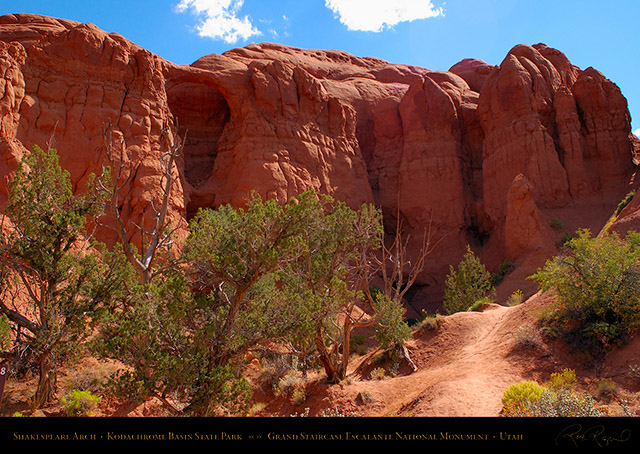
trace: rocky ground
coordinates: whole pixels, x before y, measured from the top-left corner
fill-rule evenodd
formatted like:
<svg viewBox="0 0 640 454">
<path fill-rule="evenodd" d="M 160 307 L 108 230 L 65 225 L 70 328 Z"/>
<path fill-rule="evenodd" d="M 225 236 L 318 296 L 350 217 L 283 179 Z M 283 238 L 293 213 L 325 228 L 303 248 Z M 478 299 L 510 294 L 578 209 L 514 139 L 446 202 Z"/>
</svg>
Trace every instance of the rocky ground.
<svg viewBox="0 0 640 454">
<path fill-rule="evenodd" d="M 381 352 L 373 349 L 354 358 L 349 376 L 340 384 L 328 385 L 321 375 L 310 374 L 304 379 L 305 399 L 294 399 L 291 393 L 274 394 L 271 387 L 257 387 L 254 393 L 253 415 L 265 417 L 301 415 L 316 416 L 335 415 L 369 417 L 386 416 L 431 417 L 497 417 L 501 415 L 503 393 L 511 385 L 525 379 L 546 383 L 552 374 L 567 368 L 574 370 L 578 379 L 577 390 L 591 394 L 607 407 L 611 416 L 635 416 L 640 409 L 640 376 L 637 371 L 640 340 L 636 338 L 627 346 L 611 353 L 605 361 L 596 367 L 586 367 L 561 344 L 543 338 L 536 327 L 538 316 L 551 299 L 547 296 L 539 295 L 517 306 L 507 307 L 495 304 L 487 306 L 483 311 L 459 313 L 441 318 L 437 330 L 425 325 L 415 333 L 408 346 L 410 357 L 418 368 L 414 372 L 406 361 L 395 370 L 389 362 L 379 361 Z M 97 394 L 104 390 L 98 385 L 117 369 L 118 365 L 85 358 L 61 368 L 59 392 L 61 396 L 73 389 L 92 389 Z M 97 412 L 97 416 L 172 416 L 165 406 L 154 398 L 140 405 L 124 404 L 105 395 Z M 28 402 L 33 392 L 33 380 L 9 379 L 0 415 L 10 416 L 18 412 L 28 415 L 32 414 Z M 256 385 L 264 370 L 263 365 L 256 359 L 248 372 Z M 598 384 L 605 380 L 611 380 L 617 384 L 612 393 L 601 395 Z M 59 416 L 63 405 L 55 405 L 36 413 L 42 415 Z M 623 397 L 628 403 L 630 409 L 624 410 L 619 403 Z"/>
</svg>

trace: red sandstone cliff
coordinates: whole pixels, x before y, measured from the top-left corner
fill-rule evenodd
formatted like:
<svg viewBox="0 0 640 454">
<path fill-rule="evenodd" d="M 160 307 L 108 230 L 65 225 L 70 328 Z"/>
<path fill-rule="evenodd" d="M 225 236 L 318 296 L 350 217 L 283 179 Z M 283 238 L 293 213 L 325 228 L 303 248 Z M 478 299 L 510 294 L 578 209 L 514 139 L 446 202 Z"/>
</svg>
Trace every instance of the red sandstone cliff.
<svg viewBox="0 0 640 454">
<path fill-rule="evenodd" d="M 595 69 L 577 69 L 560 51 L 541 45 L 516 45 L 498 67 L 476 60 L 464 60 L 445 72 L 389 63 L 375 58 L 359 58 L 340 51 L 307 50 L 266 43 L 204 57 L 189 66 L 175 65 L 114 34 L 109 34 L 92 25 L 31 15 L 0 16 L 0 209 L 6 203 L 7 183 L 21 155 L 35 144 L 44 145 L 52 138 L 64 165 L 77 185 L 104 163 L 102 128 L 109 121 L 121 131 L 138 167 L 124 197 L 124 216 L 139 222 L 159 192 L 162 123 L 179 124 L 181 133 L 188 130 L 186 147 L 177 169 L 182 177 L 170 202 L 173 221 L 182 223 L 199 208 L 241 202 L 252 190 L 283 200 L 311 187 L 356 206 L 369 201 L 380 205 L 390 228 L 398 211 L 418 246 L 425 226 L 432 220 L 438 247 L 430 259 L 413 299 L 418 308 L 440 299 L 442 282 L 450 264 L 457 264 L 469 242 L 492 270 L 503 260 L 511 260 L 523 276 L 556 251 L 555 246 L 563 232 L 550 226 L 561 221 L 566 232 L 585 226 L 598 232 L 633 185 L 637 144 L 632 137 L 626 100 L 616 85 Z"/>
</svg>

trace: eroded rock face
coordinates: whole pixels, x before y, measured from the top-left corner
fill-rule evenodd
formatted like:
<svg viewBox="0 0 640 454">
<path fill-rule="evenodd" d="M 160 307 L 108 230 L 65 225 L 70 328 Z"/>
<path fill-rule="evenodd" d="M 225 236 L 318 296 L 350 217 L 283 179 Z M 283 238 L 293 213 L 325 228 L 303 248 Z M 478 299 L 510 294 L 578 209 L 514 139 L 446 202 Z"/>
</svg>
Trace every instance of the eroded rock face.
<svg viewBox="0 0 640 454">
<path fill-rule="evenodd" d="M 533 251 L 541 249 L 549 256 L 553 254 L 554 246 L 553 241 L 554 237 L 550 223 L 542 217 L 539 209 L 534 200 L 534 187 L 523 174 L 519 174 L 514 179 L 508 191 L 505 220 L 505 238 L 509 240 L 505 242 L 505 259 L 509 261 L 515 261 Z"/>
<path fill-rule="evenodd" d="M 484 212 L 489 230 L 498 231 L 508 213 L 510 189 L 517 175 L 523 175 L 531 187 L 531 199 L 542 219 L 559 221 L 570 233 L 579 227 L 599 231 L 609 218 L 612 208 L 629 191 L 635 167 L 633 158 L 637 150 L 630 131 L 630 119 L 625 99 L 616 85 L 592 68 L 582 71 L 574 66 L 558 51 L 540 44 L 533 46 L 515 46 L 499 67 L 491 73 L 484 84 L 478 105 L 478 112 L 484 131 L 482 172 Z M 523 241 L 515 236 L 526 234 L 511 228 L 502 241 L 507 250 Z M 552 243 L 554 239 L 549 237 L 546 243 Z M 548 247 L 539 243 L 536 247 Z"/>
<path fill-rule="evenodd" d="M 91 172 L 99 174 L 107 163 L 105 157 L 103 130 L 110 122 L 125 139 L 133 167 L 125 166 L 124 176 L 135 171 L 135 177 L 122 193 L 124 217 L 139 223 L 150 218 L 152 200 L 159 195 L 158 184 L 161 178 L 159 157 L 162 149 L 161 130 L 164 123 L 174 121 L 166 100 L 165 83 L 166 64 L 160 58 L 133 44 L 116 34 L 108 34 L 91 25 L 27 15 L 0 17 L 0 43 L 17 57 L 1 60 L 12 64 L 11 77 L 5 75 L 6 87 L 13 86 L 14 100 L 12 109 L 2 109 L 0 121 L 4 126 L 1 140 L 13 147 L 1 147 L 7 167 L 15 168 L 21 154 L 37 145 L 42 147 L 51 146 L 59 151 L 61 166 L 67 169 L 75 186 L 82 189 Z M 184 197 L 177 192 L 171 201 L 171 215 L 175 223 L 184 223 Z M 5 196 L 0 203 L 7 203 Z"/>
<path fill-rule="evenodd" d="M 495 68 L 496 67 L 478 59 L 468 58 L 457 63 L 450 68 L 449 72 L 456 74 L 464 79 L 472 90 L 479 93 L 488 77 Z"/>
<path fill-rule="evenodd" d="M 359 58 L 343 52 L 300 49 L 266 43 L 207 56 L 188 66 L 172 64 L 115 34 L 109 34 L 91 25 L 31 15 L 8 15 L 0 18 L 0 205 L 6 204 L 8 178 L 26 149 L 53 141 L 75 184 L 80 186 L 91 172 L 98 172 L 104 163 L 103 128 L 110 122 L 123 136 L 136 168 L 132 184 L 123 193 L 125 217 L 136 222 L 149 216 L 151 204 L 160 195 L 162 125 L 178 126 L 187 143 L 176 170 L 181 176 L 170 203 L 173 221 L 183 224 L 198 208 L 243 203 L 252 191 L 283 201 L 311 187 L 355 206 L 372 201 L 382 208 L 390 234 L 400 215 L 411 237 L 412 253 L 416 252 L 429 225 L 438 244 L 429 259 L 414 300 L 418 308 L 440 300 L 443 280 L 451 264 L 457 264 L 469 242 L 491 269 L 504 259 L 525 263 L 527 255 L 555 244 L 560 233 L 548 228 L 552 218 L 561 218 L 567 228 L 601 228 L 628 190 L 635 168 L 631 155 L 635 153 L 626 101 L 617 86 L 593 68 L 582 70 L 572 65 L 562 53 L 542 45 L 514 47 L 498 67 L 476 60 L 464 60 L 446 72 L 389 63 L 375 58 Z"/>
</svg>

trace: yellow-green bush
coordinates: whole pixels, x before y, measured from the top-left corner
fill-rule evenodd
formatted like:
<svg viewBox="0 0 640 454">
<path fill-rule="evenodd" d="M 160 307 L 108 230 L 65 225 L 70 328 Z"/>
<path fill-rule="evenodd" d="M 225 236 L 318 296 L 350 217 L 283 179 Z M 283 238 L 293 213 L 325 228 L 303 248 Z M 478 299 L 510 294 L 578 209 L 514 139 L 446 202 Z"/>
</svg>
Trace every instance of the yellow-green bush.
<svg viewBox="0 0 640 454">
<path fill-rule="evenodd" d="M 522 303 L 524 299 L 524 295 L 523 290 L 519 289 L 515 291 L 508 297 L 507 302 L 507 306 L 512 307 L 512 306 L 516 306 Z"/>
<path fill-rule="evenodd" d="M 556 373 L 552 373 L 549 382 L 547 386 L 551 389 L 554 390 L 569 389 L 573 388 L 577 381 L 575 371 L 571 369 L 565 368 L 562 372 Z"/>
<path fill-rule="evenodd" d="M 586 417 L 607 416 L 607 409 L 600 406 L 592 396 L 574 391 L 574 387 L 577 382 L 575 372 L 571 369 L 565 369 L 561 372 L 552 374 L 545 386 L 533 381 L 525 380 L 511 386 L 505 391 L 502 399 L 504 416 L 516 417 Z"/>
<path fill-rule="evenodd" d="M 524 380 L 516 384 L 511 385 L 503 394 L 502 401 L 504 414 L 508 416 L 519 414 L 525 411 L 529 406 L 543 395 L 545 388 L 537 382 L 528 380 Z"/>
<path fill-rule="evenodd" d="M 101 400 L 101 397 L 93 395 L 88 391 L 73 390 L 68 398 L 64 397 L 62 398 L 62 402 L 65 407 L 66 416 L 74 416 L 78 417 L 93 416 L 97 407 Z"/>
</svg>

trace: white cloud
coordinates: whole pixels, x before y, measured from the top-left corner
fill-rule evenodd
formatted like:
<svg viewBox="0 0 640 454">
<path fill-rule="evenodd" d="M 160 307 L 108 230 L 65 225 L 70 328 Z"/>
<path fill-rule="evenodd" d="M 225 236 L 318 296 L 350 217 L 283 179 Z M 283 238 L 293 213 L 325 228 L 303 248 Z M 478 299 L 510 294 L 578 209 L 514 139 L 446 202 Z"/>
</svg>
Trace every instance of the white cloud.
<svg viewBox="0 0 640 454">
<path fill-rule="evenodd" d="M 255 35 L 259 35 L 260 31 L 254 27 L 248 15 L 241 18 L 237 15 L 243 4 L 243 0 L 181 0 L 176 7 L 179 12 L 183 12 L 188 10 L 194 13 L 198 16 L 199 22 L 196 27 L 198 34 L 203 37 L 207 37 L 218 40 L 223 40 L 228 43 L 234 43 L 241 40 L 245 40 Z"/>
<path fill-rule="evenodd" d="M 633 134 L 640 138 L 640 128 L 638 130 L 637 128 L 634 132 L 633 130 Z"/>
<path fill-rule="evenodd" d="M 341 22 L 350 30 L 379 32 L 385 28 L 390 27 L 402 22 L 435 17 L 444 14 L 442 8 L 436 8 L 430 0 L 325 0 L 325 5 L 339 16 Z"/>
</svg>

